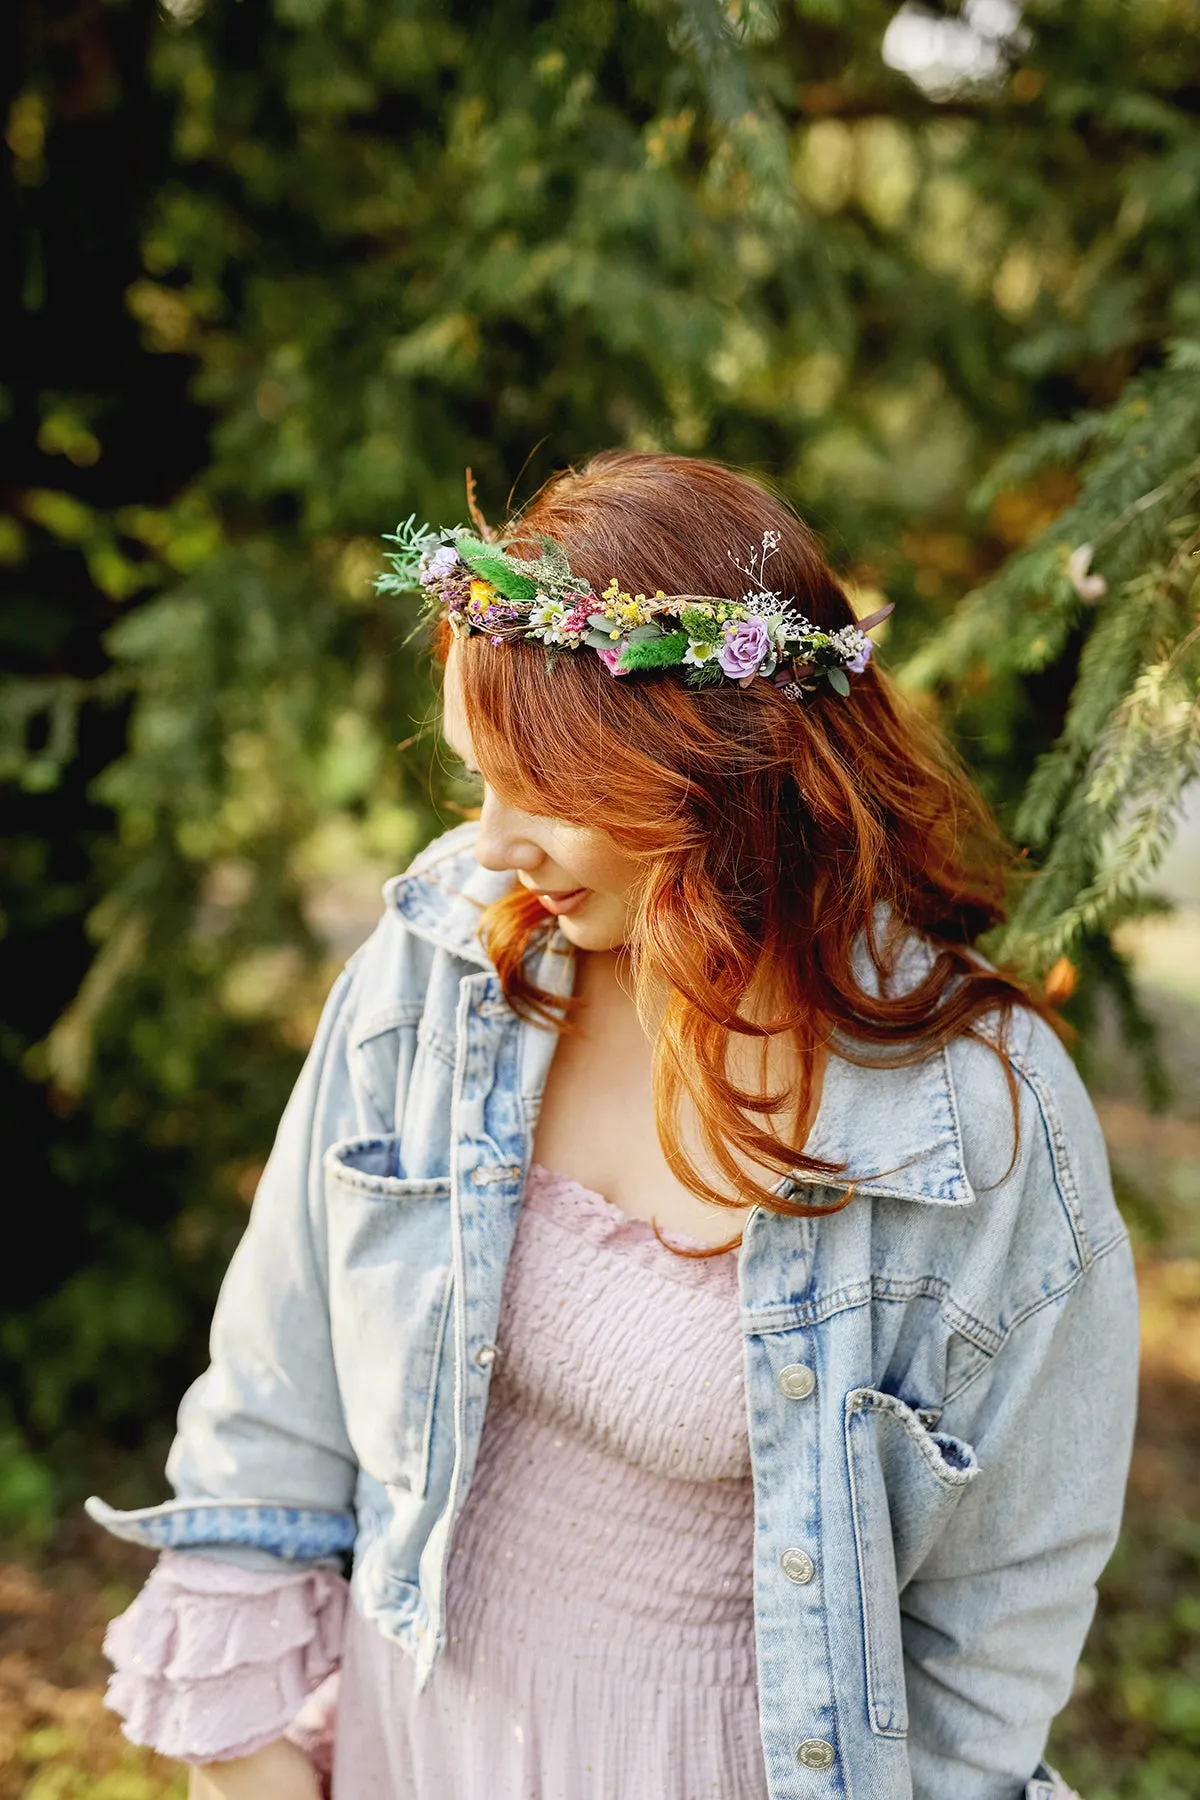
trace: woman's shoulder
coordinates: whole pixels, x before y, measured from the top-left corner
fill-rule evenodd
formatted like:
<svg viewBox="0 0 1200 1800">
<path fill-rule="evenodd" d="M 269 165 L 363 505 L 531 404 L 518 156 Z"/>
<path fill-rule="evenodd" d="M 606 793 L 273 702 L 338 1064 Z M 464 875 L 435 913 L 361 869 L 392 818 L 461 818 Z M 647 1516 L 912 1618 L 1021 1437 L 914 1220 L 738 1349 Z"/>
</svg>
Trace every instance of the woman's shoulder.
<svg viewBox="0 0 1200 1800">
<path fill-rule="evenodd" d="M 937 1085 L 944 1101 L 940 1127 L 962 1175 L 962 1194 L 971 1197 L 974 1233 L 995 1232 L 1036 1245 L 1054 1262 L 1063 1254 L 1071 1268 L 1082 1269 L 1126 1235 L 1114 1198 L 1105 1143 L 1096 1111 L 1072 1056 L 1046 1016 L 1017 997 L 1008 1009 L 989 1011 L 933 1055 L 926 1086 Z M 920 982 L 931 968 L 940 946 L 911 931 L 900 938 L 888 985 L 902 990 Z M 979 951 L 970 951 L 971 959 L 986 971 L 994 967 Z"/>
<path fill-rule="evenodd" d="M 1074 1060 L 1049 1022 L 1034 1008 L 1017 1003 L 1004 1020 L 987 1014 L 974 1033 L 955 1037 L 945 1049 L 953 1089 L 964 1170 L 982 1220 L 996 1220 L 1035 1263 L 1039 1253 L 1060 1267 L 1064 1281 L 1076 1277 L 1127 1235 L 1113 1193 L 1106 1146 L 1097 1113 Z M 1048 1266 L 1037 1271 L 1042 1283 L 1049 1279 Z"/>
</svg>

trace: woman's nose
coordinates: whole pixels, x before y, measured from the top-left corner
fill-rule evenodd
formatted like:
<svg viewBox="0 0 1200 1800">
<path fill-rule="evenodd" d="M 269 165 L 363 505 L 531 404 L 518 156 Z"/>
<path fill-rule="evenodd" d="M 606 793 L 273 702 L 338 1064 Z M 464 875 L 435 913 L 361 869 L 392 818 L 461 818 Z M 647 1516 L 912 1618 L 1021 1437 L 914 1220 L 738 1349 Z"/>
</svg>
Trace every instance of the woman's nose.
<svg viewBox="0 0 1200 1800">
<path fill-rule="evenodd" d="M 544 859 L 544 853 L 529 833 L 527 816 L 505 805 L 489 792 L 485 794 L 475 845 L 475 856 L 481 867 L 498 872 L 522 870 L 528 872 L 535 870 Z"/>
</svg>

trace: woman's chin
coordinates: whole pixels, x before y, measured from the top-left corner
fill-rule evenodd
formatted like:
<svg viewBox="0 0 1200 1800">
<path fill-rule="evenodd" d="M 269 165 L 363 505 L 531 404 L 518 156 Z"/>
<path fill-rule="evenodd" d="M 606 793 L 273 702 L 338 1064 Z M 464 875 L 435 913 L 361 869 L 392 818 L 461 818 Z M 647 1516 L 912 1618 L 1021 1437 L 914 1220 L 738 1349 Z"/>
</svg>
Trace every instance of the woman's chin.
<svg viewBox="0 0 1200 1800">
<path fill-rule="evenodd" d="M 614 951 L 626 942 L 627 933 L 624 919 L 605 918 L 601 909 L 596 908 L 597 916 L 587 917 L 592 908 L 586 908 L 577 914 L 566 914 L 555 921 L 560 932 L 579 950 L 594 952 Z"/>
</svg>

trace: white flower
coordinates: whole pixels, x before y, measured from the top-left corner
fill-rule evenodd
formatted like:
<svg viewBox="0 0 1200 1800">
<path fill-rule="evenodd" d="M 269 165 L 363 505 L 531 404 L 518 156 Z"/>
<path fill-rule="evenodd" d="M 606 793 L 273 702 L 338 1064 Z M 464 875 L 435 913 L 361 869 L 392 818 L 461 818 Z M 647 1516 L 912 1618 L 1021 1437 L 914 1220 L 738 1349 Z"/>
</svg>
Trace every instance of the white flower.
<svg viewBox="0 0 1200 1800">
<path fill-rule="evenodd" d="M 566 638 L 561 628 L 567 616 L 567 609 L 561 601 L 543 596 L 538 596 L 539 602 L 529 613 L 530 634 L 552 644 L 566 643 Z"/>
<path fill-rule="evenodd" d="M 715 656 L 720 646 L 716 643 L 705 640 L 689 639 L 688 647 L 682 658 L 682 663 L 698 666 L 704 664 Z"/>
<path fill-rule="evenodd" d="M 778 612 L 781 596 L 781 592 L 763 589 L 753 589 L 742 594 L 742 603 L 750 613 L 760 616 L 772 615 Z"/>
</svg>

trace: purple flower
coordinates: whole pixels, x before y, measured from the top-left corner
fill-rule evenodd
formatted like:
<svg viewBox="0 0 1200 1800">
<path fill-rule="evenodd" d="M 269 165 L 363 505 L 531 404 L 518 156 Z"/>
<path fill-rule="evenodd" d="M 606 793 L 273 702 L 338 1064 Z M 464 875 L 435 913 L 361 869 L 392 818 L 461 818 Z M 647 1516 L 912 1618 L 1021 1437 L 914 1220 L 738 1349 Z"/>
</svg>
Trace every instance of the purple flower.
<svg viewBox="0 0 1200 1800">
<path fill-rule="evenodd" d="M 443 545 L 426 557 L 419 578 L 423 585 L 430 585 L 449 579 L 455 572 L 459 560 L 454 547 Z"/>
<path fill-rule="evenodd" d="M 862 644 L 853 658 L 847 661 L 844 665 L 848 673 L 858 675 L 863 673 L 870 659 L 872 650 L 872 641 L 864 636 Z"/>
<path fill-rule="evenodd" d="M 759 664 L 769 656 L 771 645 L 767 625 L 761 617 L 752 616 L 741 620 L 726 623 L 724 627 L 724 640 L 717 651 L 717 660 L 724 674 L 732 679 L 738 679 L 757 672 Z"/>
</svg>

